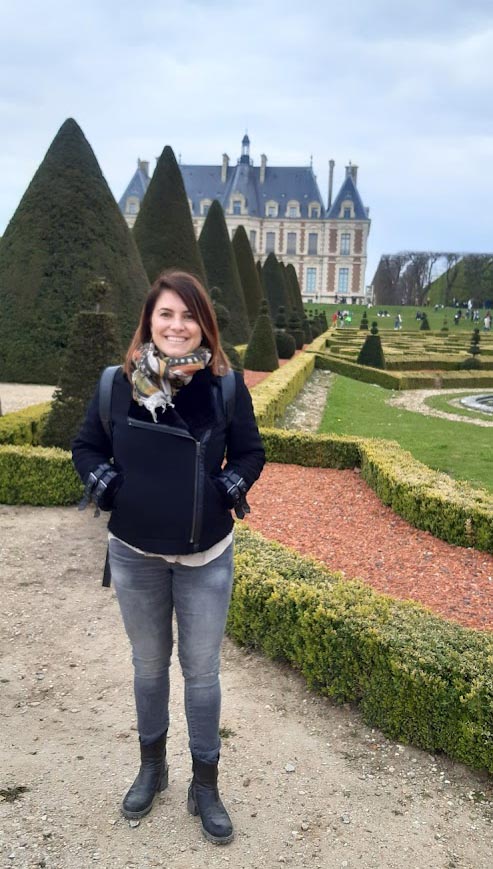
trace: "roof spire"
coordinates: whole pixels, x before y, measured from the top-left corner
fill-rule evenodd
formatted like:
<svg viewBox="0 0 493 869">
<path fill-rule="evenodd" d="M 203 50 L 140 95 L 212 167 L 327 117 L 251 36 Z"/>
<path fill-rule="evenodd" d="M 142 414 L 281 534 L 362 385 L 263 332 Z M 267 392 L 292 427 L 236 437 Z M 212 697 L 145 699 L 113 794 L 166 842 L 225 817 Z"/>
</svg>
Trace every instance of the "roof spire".
<svg viewBox="0 0 493 869">
<path fill-rule="evenodd" d="M 250 141 L 246 131 L 242 141 L 241 155 L 240 162 L 250 164 L 250 153 L 249 155 Z"/>
</svg>

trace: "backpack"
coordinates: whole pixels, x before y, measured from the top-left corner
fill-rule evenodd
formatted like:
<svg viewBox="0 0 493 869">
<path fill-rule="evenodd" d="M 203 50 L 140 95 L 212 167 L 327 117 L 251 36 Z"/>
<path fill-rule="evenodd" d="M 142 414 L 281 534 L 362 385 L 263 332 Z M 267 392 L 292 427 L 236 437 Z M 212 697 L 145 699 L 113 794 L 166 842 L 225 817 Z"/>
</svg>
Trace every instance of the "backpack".
<svg viewBox="0 0 493 869">
<path fill-rule="evenodd" d="M 104 431 L 112 443 L 111 401 L 114 379 L 117 372 L 121 367 L 120 365 L 113 365 L 105 368 L 102 373 L 99 386 L 99 415 Z M 219 378 L 219 382 L 216 388 L 221 397 L 222 403 L 222 407 L 226 420 L 227 427 L 230 424 L 234 413 L 236 384 L 234 371 L 230 369 L 225 375 Z"/>
</svg>

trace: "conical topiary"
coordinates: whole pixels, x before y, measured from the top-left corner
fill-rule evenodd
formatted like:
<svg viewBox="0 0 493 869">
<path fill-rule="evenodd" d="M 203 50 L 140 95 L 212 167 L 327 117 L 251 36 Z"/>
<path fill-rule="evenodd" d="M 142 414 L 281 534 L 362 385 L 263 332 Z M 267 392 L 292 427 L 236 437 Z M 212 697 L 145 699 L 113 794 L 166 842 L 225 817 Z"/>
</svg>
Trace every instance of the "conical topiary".
<svg viewBox="0 0 493 869">
<path fill-rule="evenodd" d="M 89 310 L 81 311 L 74 316 L 61 369 L 59 386 L 56 390 L 49 415 L 44 428 L 41 439 L 44 446 L 56 446 L 68 450 L 75 435 L 79 429 L 101 373 L 105 366 L 118 363 L 122 360 L 122 351 L 117 335 L 115 315 L 100 310 L 104 304 L 105 296 L 111 293 L 111 289 L 105 281 L 93 281 L 88 287 L 85 295 Z"/>
<path fill-rule="evenodd" d="M 167 144 L 159 158 L 143 200 L 133 228 L 133 233 L 151 284 L 163 270 L 169 268 L 184 270 L 198 277 L 201 282 L 206 284 L 206 274 L 195 236 L 191 214 L 182 176 L 171 147 Z"/>
<path fill-rule="evenodd" d="M 378 333 L 378 327 L 376 321 L 373 321 L 370 333 L 366 338 L 357 358 L 357 363 L 363 365 L 383 369 L 385 368 L 385 361 L 380 337 Z"/>
<path fill-rule="evenodd" d="M 112 287 L 106 305 L 117 317 L 116 328 L 123 343 L 127 344 L 135 329 L 142 304 L 149 289 L 149 284 L 135 243 L 102 174 L 93 151 L 76 122 L 69 118 L 61 127 L 25 193 L 0 242 L 0 380 L 57 384 L 71 320 L 80 308 L 82 290 L 92 278 L 103 276 Z"/>
<path fill-rule="evenodd" d="M 289 263 L 286 267 L 286 276 L 291 287 L 291 295 L 295 307 L 302 319 L 305 315 L 301 291 L 296 270 L 293 264 Z"/>
<path fill-rule="evenodd" d="M 359 328 L 361 330 L 363 330 L 368 331 L 369 327 L 368 322 L 367 312 L 366 309 L 363 313 L 361 322 Z"/>
<path fill-rule="evenodd" d="M 471 342 L 468 353 L 470 354 L 459 366 L 464 369 L 481 369 L 481 364 L 479 359 L 480 351 L 480 332 L 478 328 L 475 328 L 471 336 Z"/>
<path fill-rule="evenodd" d="M 265 296 L 268 302 L 271 315 L 274 320 L 277 316 L 279 307 L 282 306 L 290 313 L 291 307 L 290 300 L 286 289 L 281 270 L 280 265 L 274 253 L 270 253 L 265 262 L 263 268 L 263 283 L 265 292 Z"/>
<path fill-rule="evenodd" d="M 247 343 L 250 333 L 250 327 L 240 277 L 222 208 L 218 201 L 214 200 L 210 207 L 199 238 L 199 244 L 209 284 L 219 287 L 223 295 L 223 303 L 229 311 L 231 318 L 230 323 L 224 332 L 225 339 L 234 344 Z"/>
<path fill-rule="evenodd" d="M 314 317 L 313 310 L 310 310 L 308 319 L 309 321 L 310 328 L 312 335 L 312 340 L 317 337 L 321 334 L 321 329 L 318 320 Z"/>
<path fill-rule="evenodd" d="M 271 319 L 269 314 L 267 301 L 264 300 L 261 304 L 257 318 L 245 353 L 244 364 L 246 369 L 258 371 L 272 371 L 278 368 L 279 364 L 274 332 Z"/>
<path fill-rule="evenodd" d="M 243 291 L 249 322 L 253 326 L 257 316 L 260 304 L 264 297 L 263 289 L 255 263 L 249 241 L 244 227 L 240 224 L 235 231 L 232 243 Z"/>
<path fill-rule="evenodd" d="M 430 327 L 428 319 L 426 312 L 423 312 L 421 316 L 421 321 L 420 330 L 430 330 Z"/>
</svg>

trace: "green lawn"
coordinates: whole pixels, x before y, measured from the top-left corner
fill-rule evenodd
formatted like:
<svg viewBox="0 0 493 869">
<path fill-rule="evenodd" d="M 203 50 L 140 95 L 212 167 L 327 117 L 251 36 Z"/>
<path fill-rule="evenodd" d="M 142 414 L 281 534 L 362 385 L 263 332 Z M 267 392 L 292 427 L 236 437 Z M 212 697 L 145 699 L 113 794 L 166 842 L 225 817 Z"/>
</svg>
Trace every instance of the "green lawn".
<svg viewBox="0 0 493 869">
<path fill-rule="evenodd" d="M 476 323 L 466 320 L 464 310 L 458 325 L 454 324 L 454 316 L 456 309 L 450 308 L 441 309 L 435 312 L 433 306 L 428 307 L 376 305 L 369 309 L 362 305 L 357 305 L 329 304 L 331 305 L 306 303 L 305 309 L 318 311 L 324 309 L 330 326 L 332 314 L 338 310 L 349 310 L 352 314 L 352 321 L 351 326 L 358 328 L 364 311 L 366 309 L 369 323 L 375 320 L 380 330 L 394 330 L 395 315 L 399 312 L 403 320 L 402 327 L 404 331 L 416 331 L 420 329 L 421 322 L 416 319 L 416 311 L 426 311 L 431 330 L 440 330 L 446 318 L 450 334 L 459 331 L 471 332 L 473 328 L 479 327 L 482 331 L 485 311 L 480 311 L 480 321 Z M 377 317 L 378 310 L 388 310 L 390 317 Z"/>
<path fill-rule="evenodd" d="M 455 479 L 470 482 L 473 486 L 482 487 L 493 493 L 493 429 L 436 418 L 390 406 L 386 403 L 393 393 L 378 386 L 363 383 L 337 375 L 327 397 L 327 401 L 319 432 L 375 437 L 395 440 L 417 459 L 432 468 L 445 472 Z"/>
<path fill-rule="evenodd" d="M 425 400 L 426 405 L 432 408 L 449 413 L 457 414 L 461 416 L 478 419 L 493 423 L 493 414 L 479 411 L 474 411 L 460 404 L 458 399 L 473 394 L 470 390 L 454 394 L 448 394 L 431 396 Z M 486 389 L 482 391 L 486 394 L 491 392 L 491 390 Z M 493 442 L 493 428 L 490 429 Z M 457 401 L 457 404 L 453 404 L 452 401 Z"/>
</svg>

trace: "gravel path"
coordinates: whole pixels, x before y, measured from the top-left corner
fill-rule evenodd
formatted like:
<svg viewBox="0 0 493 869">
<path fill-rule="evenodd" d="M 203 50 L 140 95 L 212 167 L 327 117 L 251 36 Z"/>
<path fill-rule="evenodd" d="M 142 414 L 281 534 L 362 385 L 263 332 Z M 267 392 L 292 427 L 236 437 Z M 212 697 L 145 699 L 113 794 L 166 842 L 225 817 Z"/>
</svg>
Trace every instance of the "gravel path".
<svg viewBox="0 0 493 869">
<path fill-rule="evenodd" d="M 105 523 L 73 508 L 4 507 L 0 507 L 3 618 L 0 627 L 0 729 L 0 866 L 18 869 L 155 869 L 203 869 L 207 867 L 321 869 L 344 867 L 358 869 L 490 869 L 493 864 L 493 779 L 447 759 L 393 742 L 365 725 L 356 710 L 310 694 L 299 674 L 226 641 L 224 645 L 222 726 L 227 729 L 221 756 L 221 789 L 237 830 L 233 844 L 221 850 L 201 837 L 197 820 L 187 814 L 185 803 L 190 770 L 182 698 L 182 680 L 175 663 L 172 672 L 169 789 L 157 800 L 152 813 L 135 828 L 120 816 L 119 804 L 137 769 L 137 748 L 130 658 L 113 591 L 99 587 L 105 551 Z"/>
<path fill-rule="evenodd" d="M 469 417 L 444 411 L 430 407 L 426 403 L 426 398 L 447 394 L 463 394 L 467 390 L 461 388 L 459 389 L 425 390 L 410 390 L 400 391 L 396 393 L 389 399 L 388 404 L 401 407 L 430 416 L 487 427 L 493 427 L 493 420 L 484 419 Z M 468 394 L 472 395 L 477 394 L 483 394 L 489 390 L 481 389 L 471 389 Z"/>
</svg>

